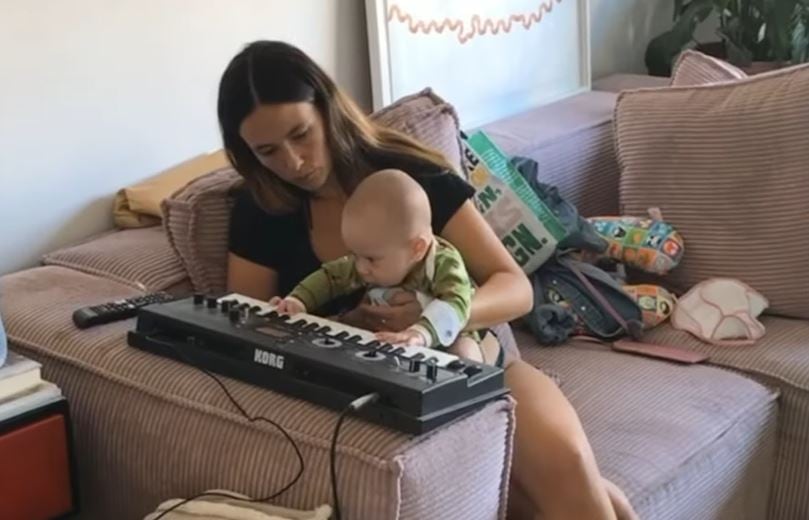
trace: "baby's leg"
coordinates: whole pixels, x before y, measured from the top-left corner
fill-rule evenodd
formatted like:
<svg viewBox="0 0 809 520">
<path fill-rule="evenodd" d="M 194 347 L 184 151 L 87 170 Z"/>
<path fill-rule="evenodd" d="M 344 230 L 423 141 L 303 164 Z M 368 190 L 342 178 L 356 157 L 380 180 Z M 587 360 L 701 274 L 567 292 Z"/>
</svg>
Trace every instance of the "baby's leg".
<svg viewBox="0 0 809 520">
<path fill-rule="evenodd" d="M 478 343 L 473 339 L 467 336 L 460 336 L 449 349 L 449 352 L 457 356 L 479 362 L 483 363 L 483 359 L 481 349 Z"/>
</svg>

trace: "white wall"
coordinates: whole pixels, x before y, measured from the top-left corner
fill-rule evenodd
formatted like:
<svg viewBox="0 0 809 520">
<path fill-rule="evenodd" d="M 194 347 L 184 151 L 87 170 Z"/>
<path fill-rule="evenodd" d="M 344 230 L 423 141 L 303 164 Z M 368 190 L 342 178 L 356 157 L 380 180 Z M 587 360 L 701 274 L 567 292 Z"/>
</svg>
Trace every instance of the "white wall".
<svg viewBox="0 0 809 520">
<path fill-rule="evenodd" d="M 0 0 L 0 274 L 35 264 L 42 253 L 111 227 L 112 196 L 118 189 L 201 152 L 220 147 L 215 115 L 216 86 L 224 65 L 245 43 L 258 38 L 287 40 L 305 49 L 363 105 L 370 108 L 370 81 L 363 0 Z M 643 54 L 649 38 L 667 28 L 671 14 L 671 0 L 591 0 L 593 78 L 616 72 L 643 72 Z"/>
<path fill-rule="evenodd" d="M 215 106 L 218 78 L 230 58 L 247 42 L 256 39 L 283 39 L 302 47 L 365 106 L 371 106 L 367 46 L 363 0 L 81 0 L 0 0 L 0 274 L 36 263 L 42 253 L 110 227 L 112 197 L 117 189 L 198 153 L 219 147 Z"/>
</svg>

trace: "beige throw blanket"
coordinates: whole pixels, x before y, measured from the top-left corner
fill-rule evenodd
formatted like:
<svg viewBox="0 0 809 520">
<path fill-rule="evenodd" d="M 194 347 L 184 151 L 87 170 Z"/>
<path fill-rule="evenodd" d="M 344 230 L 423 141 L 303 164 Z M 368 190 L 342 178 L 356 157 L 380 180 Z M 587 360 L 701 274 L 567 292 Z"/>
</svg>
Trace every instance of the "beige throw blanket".
<svg viewBox="0 0 809 520">
<path fill-rule="evenodd" d="M 161 172 L 136 184 L 124 188 L 118 191 L 115 198 L 113 212 L 114 221 L 117 226 L 123 228 L 135 228 L 152 226 L 160 223 L 162 217 L 161 208 L 161 202 L 198 177 L 231 166 L 223 149 L 211 153 L 199 155 Z"/>
<path fill-rule="evenodd" d="M 331 517 L 332 509 L 329 505 L 322 505 L 311 511 L 303 511 L 284 508 L 264 503 L 257 503 L 245 501 L 248 497 L 228 491 L 217 490 L 211 492 L 225 493 L 240 498 L 226 498 L 221 496 L 203 497 L 189 502 L 163 516 L 161 520 L 327 520 Z M 171 499 L 161 504 L 156 511 L 146 516 L 143 520 L 154 520 L 164 511 L 182 501 L 182 499 Z"/>
</svg>

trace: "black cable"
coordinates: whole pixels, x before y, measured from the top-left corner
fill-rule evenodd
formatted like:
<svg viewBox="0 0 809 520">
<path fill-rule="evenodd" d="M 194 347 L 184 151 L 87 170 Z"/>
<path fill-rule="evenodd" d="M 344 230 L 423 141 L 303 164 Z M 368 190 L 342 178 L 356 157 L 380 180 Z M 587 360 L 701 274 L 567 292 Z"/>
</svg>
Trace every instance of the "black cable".
<svg viewBox="0 0 809 520">
<path fill-rule="evenodd" d="M 280 431 L 292 446 L 298 459 L 299 467 L 298 472 L 290 482 L 278 491 L 266 497 L 254 499 L 249 499 L 226 493 L 217 492 L 201 493 L 186 499 L 163 511 L 153 520 L 159 520 L 172 511 L 196 499 L 206 496 L 216 496 L 241 500 L 254 503 L 259 502 L 267 502 L 276 498 L 294 486 L 300 479 L 304 471 L 305 466 L 303 457 L 296 442 L 282 426 L 274 421 L 261 416 L 251 416 L 247 412 L 236 400 L 224 384 L 217 377 L 207 370 L 190 362 L 179 350 L 170 345 L 171 349 L 181 357 L 184 363 L 198 369 L 210 377 L 221 387 L 225 394 L 231 402 L 244 417 L 250 422 L 263 421 L 273 426 Z M 346 410 L 350 409 L 350 404 Z"/>
<path fill-rule="evenodd" d="M 330 468 L 331 482 L 334 510 L 336 520 L 341 520 L 341 511 L 339 503 L 336 464 L 336 447 L 340 429 L 343 422 L 348 413 L 353 411 L 357 411 L 372 403 L 376 402 L 380 396 L 376 393 L 371 393 L 358 398 L 353 401 L 340 412 L 335 427 L 332 438 L 330 450 Z"/>
</svg>

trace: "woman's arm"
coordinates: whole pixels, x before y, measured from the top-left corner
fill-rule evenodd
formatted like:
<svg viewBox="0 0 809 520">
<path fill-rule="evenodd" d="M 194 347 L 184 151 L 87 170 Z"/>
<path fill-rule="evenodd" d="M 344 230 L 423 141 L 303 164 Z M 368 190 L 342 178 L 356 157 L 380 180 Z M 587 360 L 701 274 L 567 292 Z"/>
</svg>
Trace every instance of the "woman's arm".
<svg viewBox="0 0 809 520">
<path fill-rule="evenodd" d="M 277 273 L 271 268 L 252 262 L 232 253 L 228 253 L 227 284 L 228 291 L 234 292 L 260 300 L 267 301 L 272 297 L 277 295 L 278 289 L 278 280 Z"/>
<path fill-rule="evenodd" d="M 528 313 L 533 305 L 533 291 L 529 280 L 471 201 L 466 201 L 450 219 L 445 226 L 441 235 L 460 251 L 470 275 L 479 286 L 472 300 L 471 314 L 467 329 L 473 330 L 488 327 L 518 318 Z"/>
</svg>

